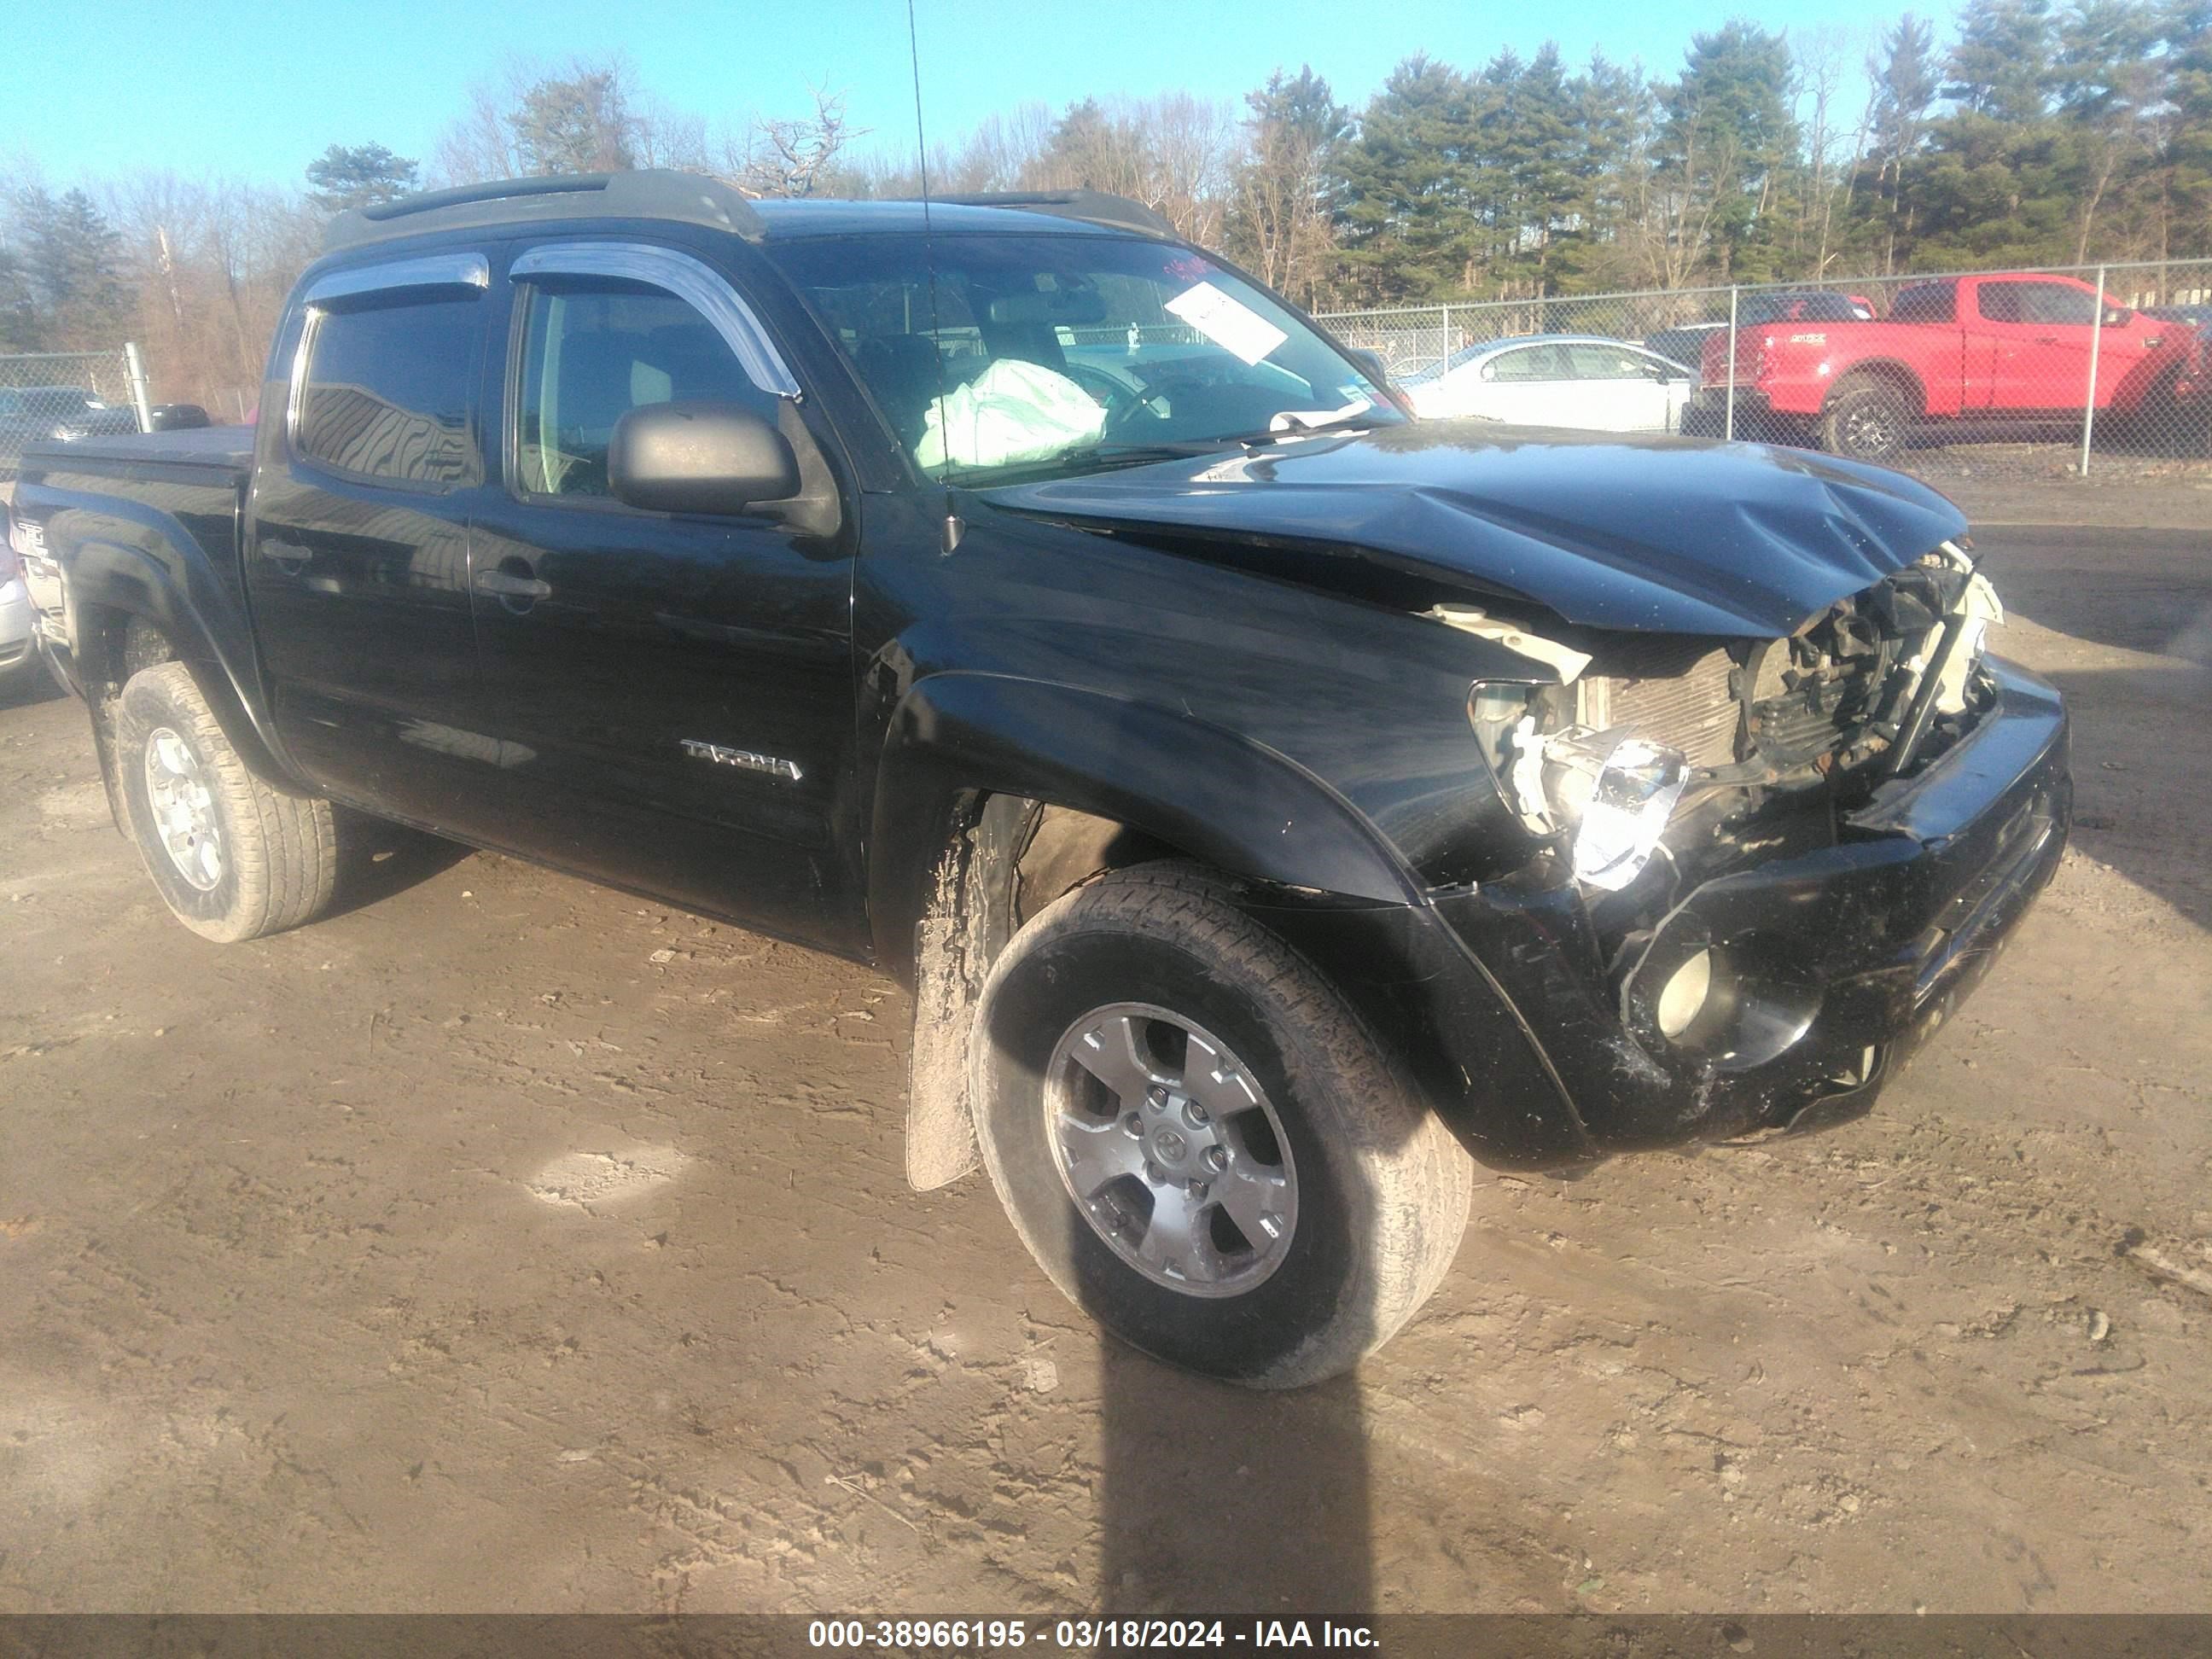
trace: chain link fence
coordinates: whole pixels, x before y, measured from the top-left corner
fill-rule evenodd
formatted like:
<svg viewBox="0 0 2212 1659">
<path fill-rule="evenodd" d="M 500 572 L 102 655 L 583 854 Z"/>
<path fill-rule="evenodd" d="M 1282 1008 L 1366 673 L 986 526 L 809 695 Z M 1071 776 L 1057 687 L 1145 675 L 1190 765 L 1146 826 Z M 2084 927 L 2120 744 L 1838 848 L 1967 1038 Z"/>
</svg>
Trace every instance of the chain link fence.
<svg viewBox="0 0 2212 1659">
<path fill-rule="evenodd" d="M 0 478 L 13 478 L 25 447 L 51 441 L 137 433 L 150 417 L 143 368 L 134 345 L 89 353 L 52 353 L 0 356 Z"/>
<path fill-rule="evenodd" d="M 1536 298 L 1324 313 L 1319 319 L 1347 345 L 1377 352 L 1422 412 L 1553 426 L 1674 431 L 1817 447 L 1941 477 L 1992 472 L 2160 475 L 2212 466 L 2212 259 Z"/>
</svg>

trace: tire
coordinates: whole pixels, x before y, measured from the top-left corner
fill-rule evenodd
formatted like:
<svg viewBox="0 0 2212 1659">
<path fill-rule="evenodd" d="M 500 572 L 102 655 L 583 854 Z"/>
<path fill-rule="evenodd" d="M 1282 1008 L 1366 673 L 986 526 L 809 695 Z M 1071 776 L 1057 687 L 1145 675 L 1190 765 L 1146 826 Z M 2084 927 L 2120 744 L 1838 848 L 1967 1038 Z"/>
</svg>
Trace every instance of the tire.
<svg viewBox="0 0 2212 1659">
<path fill-rule="evenodd" d="M 1301 1387 L 1348 1370 L 1404 1325 L 1443 1279 L 1465 1228 L 1471 1190 L 1470 1160 L 1433 1114 L 1416 1102 L 1367 1030 L 1322 977 L 1285 942 L 1233 908 L 1221 882 L 1188 866 L 1157 863 L 1110 874 L 1058 900 L 1023 927 L 991 969 L 981 994 L 969 1063 L 981 1159 L 1020 1238 L 1057 1286 L 1099 1323 L 1130 1345 L 1193 1371 L 1256 1388 Z M 1104 1040 L 1091 1059 L 1129 1085 L 1117 1091 L 1073 1056 L 1087 1034 Z M 1133 1036 L 1135 1071 L 1099 1060 Z M 1171 1174 L 1155 1154 L 1191 1174 L 1196 1188 Z"/>
<path fill-rule="evenodd" d="M 1884 382 L 1863 380 L 1846 384 L 1832 397 L 1822 415 L 1819 430 L 1821 447 L 1832 453 L 1863 461 L 1883 461 L 1902 451 L 1915 416 L 1905 398 L 1894 387 Z"/>
<path fill-rule="evenodd" d="M 283 792 L 252 774 L 230 745 L 185 664 L 170 662 L 142 670 L 129 679 L 118 701 L 114 762 L 129 826 L 156 888 L 178 919 L 196 933 L 220 943 L 240 942 L 304 924 L 326 908 L 332 893 L 337 861 L 332 809 L 327 802 Z"/>
</svg>

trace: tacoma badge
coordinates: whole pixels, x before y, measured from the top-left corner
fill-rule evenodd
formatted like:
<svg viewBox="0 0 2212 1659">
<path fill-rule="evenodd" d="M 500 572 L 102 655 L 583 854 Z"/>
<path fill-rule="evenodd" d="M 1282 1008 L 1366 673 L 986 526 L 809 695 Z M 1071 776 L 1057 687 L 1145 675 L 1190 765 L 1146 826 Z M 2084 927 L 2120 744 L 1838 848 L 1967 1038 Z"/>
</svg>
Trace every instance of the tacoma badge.
<svg viewBox="0 0 2212 1659">
<path fill-rule="evenodd" d="M 790 760 L 726 747 L 696 739 L 679 739 L 682 748 L 693 757 L 774 776 L 793 782 L 799 781 L 803 774 L 797 763 Z"/>
</svg>

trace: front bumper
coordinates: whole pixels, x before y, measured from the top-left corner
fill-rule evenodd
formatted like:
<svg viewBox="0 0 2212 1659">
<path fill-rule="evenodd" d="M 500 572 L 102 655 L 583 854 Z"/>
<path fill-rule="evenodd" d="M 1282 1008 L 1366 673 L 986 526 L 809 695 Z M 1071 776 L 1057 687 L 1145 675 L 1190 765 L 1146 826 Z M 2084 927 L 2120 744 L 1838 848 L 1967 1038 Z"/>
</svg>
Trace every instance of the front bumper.
<svg viewBox="0 0 2212 1659">
<path fill-rule="evenodd" d="M 1973 731 L 1913 776 L 1884 785 L 1867 807 L 1842 820 L 1835 845 L 1716 878 L 1691 891 L 1629 959 L 1607 969 L 1573 885 L 1505 883 L 1444 899 L 1437 908 L 1528 1024 L 1567 1102 L 1595 1150 L 1615 1151 L 1840 1120 L 1869 1110 L 1883 1085 L 1978 981 L 2062 857 L 2072 812 L 2066 713 L 2055 690 L 2010 665 L 1988 659 L 1996 702 Z M 1740 1018 L 1694 1048 L 1662 1036 L 1650 1008 L 1661 975 L 1699 948 L 1714 950 L 1740 985 Z"/>
<path fill-rule="evenodd" d="M 1252 906 L 1334 974 L 1472 1152 L 1492 1165 L 1549 1168 L 1624 1151 L 1838 1121 L 1870 1109 L 1883 1086 L 1978 981 L 2061 859 L 2072 812 L 2066 713 L 2055 690 L 2015 666 L 1985 657 L 1996 701 L 1976 728 L 1914 775 L 1884 785 L 1867 807 L 1841 821 L 1834 844 L 1717 878 L 1692 890 L 1625 961 L 1609 961 L 1572 878 L 1549 857 L 1509 879 L 1437 894 L 1426 904 L 1316 911 Z M 1715 950 L 1738 988 L 1738 1020 L 1693 1047 L 1660 1033 L 1650 986 L 1698 947 Z"/>
</svg>

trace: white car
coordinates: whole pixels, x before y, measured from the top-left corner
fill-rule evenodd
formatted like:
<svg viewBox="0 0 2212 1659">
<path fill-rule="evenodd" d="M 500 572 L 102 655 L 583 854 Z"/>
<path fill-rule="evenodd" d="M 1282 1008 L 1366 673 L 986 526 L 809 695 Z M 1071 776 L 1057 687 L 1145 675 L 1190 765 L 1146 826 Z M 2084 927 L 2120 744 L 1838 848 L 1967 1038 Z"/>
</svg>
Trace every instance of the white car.
<svg viewBox="0 0 2212 1659">
<path fill-rule="evenodd" d="M 1462 348 L 1437 367 L 1401 378 L 1399 384 L 1421 416 L 1437 418 L 1472 416 L 1522 425 L 1623 432 L 1677 433 L 1698 377 L 1694 370 L 1638 346 L 1603 337 L 1555 335 L 1504 338 Z"/>
<path fill-rule="evenodd" d="M 42 672 L 33 628 L 33 611 L 27 589 L 21 562 L 12 544 L 12 536 L 0 537 L 0 696 L 17 694 L 32 684 Z M 13 531 L 3 508 L 0 507 L 0 529 Z"/>
</svg>

